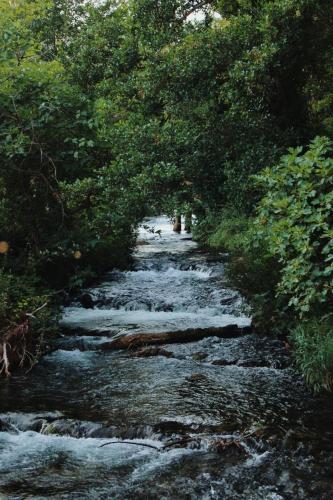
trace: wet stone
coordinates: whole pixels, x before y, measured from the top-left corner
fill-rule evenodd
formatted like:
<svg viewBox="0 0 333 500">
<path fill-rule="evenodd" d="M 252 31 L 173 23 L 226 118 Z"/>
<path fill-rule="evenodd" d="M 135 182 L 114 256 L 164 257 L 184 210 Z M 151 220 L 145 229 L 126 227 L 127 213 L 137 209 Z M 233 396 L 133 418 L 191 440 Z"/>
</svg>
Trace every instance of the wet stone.
<svg viewBox="0 0 333 500">
<path fill-rule="evenodd" d="M 206 359 L 208 355 L 208 354 L 202 351 L 198 352 L 197 352 L 192 355 L 192 359 L 196 361 L 202 361 Z"/>
<path fill-rule="evenodd" d="M 163 348 L 159 347 L 148 347 L 146 348 L 142 348 L 132 353 L 131 354 L 132 357 L 149 357 L 156 356 L 173 357 L 173 353 Z"/>
</svg>

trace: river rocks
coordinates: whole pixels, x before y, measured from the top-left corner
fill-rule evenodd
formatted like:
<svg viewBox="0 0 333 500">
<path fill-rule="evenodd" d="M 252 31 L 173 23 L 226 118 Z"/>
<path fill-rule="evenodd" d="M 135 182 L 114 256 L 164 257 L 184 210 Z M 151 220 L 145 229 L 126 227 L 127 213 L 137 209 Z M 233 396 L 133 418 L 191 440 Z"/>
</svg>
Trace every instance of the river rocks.
<svg viewBox="0 0 333 500">
<path fill-rule="evenodd" d="M 14 433 L 31 431 L 46 435 L 70 436 L 75 438 L 88 437 L 92 431 L 93 431 L 102 425 L 87 421 L 82 421 L 75 419 L 68 418 L 59 412 L 43 412 L 39 414 L 27 413 L 14 413 L 10 414 L 4 418 L 0 418 L 0 432 L 16 432 Z"/>
<path fill-rule="evenodd" d="M 220 359 L 216 359 L 218 360 L 213 360 L 211 364 L 219 366 L 228 366 L 237 364 L 237 361 L 232 360 Z"/>
<path fill-rule="evenodd" d="M 83 293 L 79 298 L 79 300 L 82 306 L 87 309 L 93 309 L 94 307 L 94 302 L 91 295 L 87 293 Z"/>
<path fill-rule="evenodd" d="M 192 355 L 192 359 L 195 361 L 202 361 L 206 359 L 208 355 L 208 354 L 202 351 L 198 351 L 200 352 L 197 352 Z"/>
<path fill-rule="evenodd" d="M 151 357 L 156 356 L 173 357 L 173 353 L 162 348 L 158 347 L 147 347 L 138 350 L 131 354 L 132 357 Z"/>
<path fill-rule="evenodd" d="M 136 243 L 138 247 L 139 246 L 146 246 L 151 244 L 147 241 L 142 239 L 138 239 Z"/>
<path fill-rule="evenodd" d="M 229 457 L 233 457 L 238 459 L 240 457 L 247 458 L 249 455 L 244 445 L 238 440 L 230 440 L 220 439 L 210 443 L 209 449 L 216 452 L 216 453 L 228 455 Z"/>
<path fill-rule="evenodd" d="M 18 433 L 18 430 L 12 424 L 5 420 L 1 419 L 0 420 L 0 432 Z"/>
<path fill-rule="evenodd" d="M 254 359 L 238 360 L 216 359 L 211 362 L 212 365 L 221 366 L 235 366 L 253 368 L 261 368 L 265 367 L 270 368 L 277 368 L 276 363 L 274 363 L 273 367 L 272 365 L 268 360 L 262 359 Z"/>
<path fill-rule="evenodd" d="M 196 382 L 207 381 L 208 379 L 208 377 L 203 374 L 198 373 L 194 373 L 190 376 L 185 379 L 191 382 Z"/>
<path fill-rule="evenodd" d="M 115 425 L 104 426 L 97 429 L 90 433 L 90 437 L 97 438 L 105 438 L 128 439 L 146 439 L 151 437 L 154 433 L 153 429 L 150 425 L 140 424 L 134 425 L 114 426 Z"/>
<path fill-rule="evenodd" d="M 191 431 L 193 430 L 191 425 L 182 423 L 183 422 L 174 421 L 170 420 L 172 421 L 162 421 L 155 425 L 154 427 L 154 431 L 161 434 L 169 436 L 171 435 L 178 434 L 184 435 L 186 432 Z"/>
</svg>

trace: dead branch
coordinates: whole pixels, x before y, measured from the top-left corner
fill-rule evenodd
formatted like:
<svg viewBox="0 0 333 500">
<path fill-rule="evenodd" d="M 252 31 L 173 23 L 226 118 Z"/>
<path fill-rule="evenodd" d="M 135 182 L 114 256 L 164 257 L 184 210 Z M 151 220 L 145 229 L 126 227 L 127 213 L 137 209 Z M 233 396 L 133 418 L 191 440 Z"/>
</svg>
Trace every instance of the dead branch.
<svg viewBox="0 0 333 500">
<path fill-rule="evenodd" d="M 199 1 L 199 2 L 192 6 L 188 6 L 188 7 L 180 18 L 176 19 L 179 21 L 184 21 L 192 14 L 204 8 L 205 7 L 210 6 L 213 2 L 215 0 L 202 0 L 204 1 Z"/>
<path fill-rule="evenodd" d="M 111 445 L 116 444 L 127 444 L 134 445 L 151 448 L 156 450 L 160 451 L 164 448 L 162 448 L 152 445 L 144 443 L 140 443 L 129 441 L 115 441 L 111 442 L 108 442 L 103 444 L 99 446 L 100 448 Z"/>
<path fill-rule="evenodd" d="M 146 447 L 162 452 L 167 450 L 175 446 L 181 446 L 186 445 L 191 442 L 196 441 L 196 438 L 186 437 L 184 437 L 184 438 L 172 441 L 167 443 L 163 446 L 160 447 L 145 443 L 140 443 L 132 441 L 114 441 L 105 443 L 99 446 L 100 448 L 111 445 L 118 444 L 126 444 L 139 446 Z"/>
<path fill-rule="evenodd" d="M 36 309 L 32 312 L 30 313 L 26 313 L 26 316 L 31 317 L 35 319 L 35 316 L 34 315 L 41 310 L 45 308 L 48 304 L 48 302 L 45 302 L 44 304 Z"/>
<path fill-rule="evenodd" d="M 27 339 L 26 337 L 30 330 L 30 320 L 31 318 L 35 319 L 35 314 L 45 308 L 49 304 L 46 302 L 30 313 L 25 313 L 21 323 L 7 330 L 0 341 L 0 376 L 2 373 L 8 378 L 11 374 L 11 367 L 22 367 L 26 359 L 30 360 L 31 366 L 33 363 L 33 356 L 27 349 Z"/>
</svg>

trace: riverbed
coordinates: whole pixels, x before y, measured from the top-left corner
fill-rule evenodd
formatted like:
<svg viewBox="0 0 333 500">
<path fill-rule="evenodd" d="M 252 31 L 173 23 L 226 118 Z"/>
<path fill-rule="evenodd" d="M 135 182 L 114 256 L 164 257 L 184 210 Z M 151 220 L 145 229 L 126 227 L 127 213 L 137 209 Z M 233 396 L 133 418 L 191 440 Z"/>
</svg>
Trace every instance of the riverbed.
<svg viewBox="0 0 333 500">
<path fill-rule="evenodd" d="M 165 345 L 160 355 L 140 356 L 135 350 L 103 351 L 100 346 L 116 337 L 135 333 L 170 332 L 195 328 L 217 328 L 233 324 L 242 328 L 251 325 L 250 311 L 240 294 L 231 287 L 225 275 L 226 256 L 204 253 L 187 233 L 175 234 L 166 216 L 145 220 L 138 238 L 138 245 L 132 266 L 125 271 L 114 270 L 89 291 L 95 304 L 94 309 L 85 309 L 76 301 L 63 310 L 60 335 L 53 349 L 29 374 L 14 376 L 0 384 L 0 498 L 134 499 L 333 499 L 333 400 L 328 394 L 314 396 L 293 368 L 288 346 L 273 337 L 260 337 L 253 333 L 239 334 L 232 338 L 208 337 L 196 342 Z"/>
</svg>

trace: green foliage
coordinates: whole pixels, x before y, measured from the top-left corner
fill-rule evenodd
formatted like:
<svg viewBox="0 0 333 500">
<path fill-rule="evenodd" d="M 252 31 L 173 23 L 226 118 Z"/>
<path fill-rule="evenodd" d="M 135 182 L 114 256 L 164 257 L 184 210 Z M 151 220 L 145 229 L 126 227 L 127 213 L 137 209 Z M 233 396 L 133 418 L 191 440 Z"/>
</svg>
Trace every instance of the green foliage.
<svg viewBox="0 0 333 500">
<path fill-rule="evenodd" d="M 82 6 L 59 1 L 35 2 L 20 0 L 14 3 L 8 2 L 1 6 L 1 24 L 4 28 L 4 36 L 1 40 L 0 79 L 0 141 L 1 239 L 9 242 L 10 250 L 6 256 L 0 256 L 0 265 L 10 272 L 37 275 L 40 285 L 64 286 L 73 274 L 79 274 L 86 279 L 94 277 L 106 268 L 123 262 L 133 243 L 134 227 L 141 214 L 134 197 L 125 194 L 119 185 L 120 173 L 103 166 L 107 160 L 104 149 L 105 141 L 99 131 L 99 113 L 95 104 L 70 77 L 57 53 L 63 54 L 64 47 L 71 44 L 69 38 L 80 30 L 69 33 L 69 25 L 78 25 L 81 11 L 84 20 Z"/>
<path fill-rule="evenodd" d="M 266 192 L 259 206 L 259 214 L 256 222 L 258 238 L 264 237 L 271 254 L 277 258 L 281 265 L 281 277 L 278 287 L 278 294 L 287 296 L 290 305 L 302 316 L 319 312 L 332 306 L 333 262 L 333 230 L 332 221 L 333 199 L 333 161 L 331 157 L 333 144 L 329 139 L 317 137 L 304 153 L 302 148 L 290 149 L 289 154 L 283 157 L 277 166 L 263 171 L 258 180 Z"/>
<path fill-rule="evenodd" d="M 233 253 L 234 254 L 240 254 L 244 245 L 244 234 L 248 230 L 250 223 L 249 218 L 237 216 L 230 217 L 224 211 L 221 216 L 221 221 L 216 230 L 208 239 L 208 244 L 213 248 L 221 248 Z"/>
<path fill-rule="evenodd" d="M 10 329 L 14 328 L 18 324 L 23 321 L 25 313 L 31 313 L 50 300 L 46 294 L 42 295 L 37 291 L 34 278 L 30 276 L 25 276 L 19 278 L 11 274 L 6 273 L 0 270 L 0 336 Z M 31 319 L 33 335 L 37 338 L 41 335 L 53 331 L 52 320 L 55 312 L 49 307 L 44 307 L 38 314 L 36 319 Z"/>
<path fill-rule="evenodd" d="M 255 219 L 243 218 L 228 212 L 208 217 L 206 233 L 202 235 L 211 247 L 228 251 L 231 255 L 227 270 L 233 282 L 247 297 L 252 307 L 254 324 L 259 331 L 290 335 L 293 344 L 296 363 L 314 389 L 331 389 L 333 372 L 332 286 L 332 263 L 333 257 L 332 234 L 332 210 L 333 176 L 332 143 L 327 137 L 316 137 L 306 151 L 302 148 L 290 149 L 277 166 L 265 170 L 255 179 L 260 185 L 264 195 L 258 206 L 258 214 Z M 205 221 L 200 221 L 199 229 L 203 227 Z M 328 315 L 328 319 L 321 320 Z"/>
<path fill-rule="evenodd" d="M 297 365 L 304 375 L 309 384 L 313 386 L 315 390 L 319 390 L 323 388 L 327 390 L 332 390 L 333 386 L 333 330 L 332 317 L 321 320 L 315 319 L 315 320 L 304 322 L 300 324 L 292 330 L 291 339 L 294 346 L 294 354 Z"/>
</svg>

